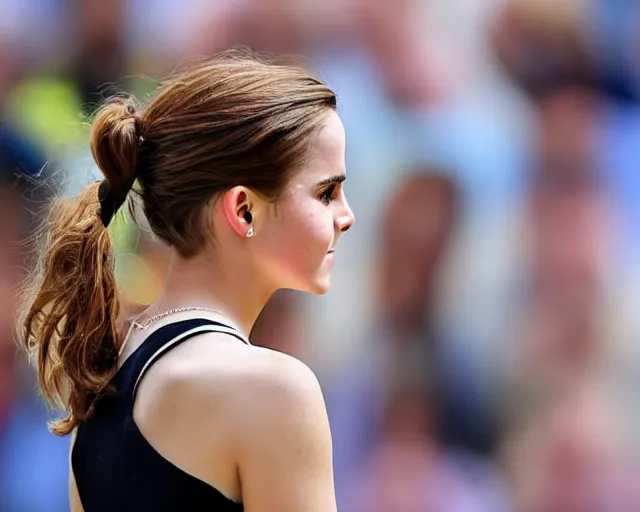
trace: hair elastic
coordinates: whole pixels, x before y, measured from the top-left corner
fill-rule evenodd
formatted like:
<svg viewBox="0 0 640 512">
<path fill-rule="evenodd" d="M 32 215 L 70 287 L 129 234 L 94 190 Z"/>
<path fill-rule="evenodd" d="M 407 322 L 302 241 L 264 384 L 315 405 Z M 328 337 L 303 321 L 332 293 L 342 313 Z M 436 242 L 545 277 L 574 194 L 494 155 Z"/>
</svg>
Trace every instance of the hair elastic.
<svg viewBox="0 0 640 512">
<path fill-rule="evenodd" d="M 124 196 L 120 197 L 113 193 L 109 186 L 107 180 L 102 180 L 98 189 L 98 197 L 100 205 L 100 218 L 105 228 L 107 228 L 113 217 L 118 210 L 124 203 L 126 199 L 126 193 Z"/>
</svg>

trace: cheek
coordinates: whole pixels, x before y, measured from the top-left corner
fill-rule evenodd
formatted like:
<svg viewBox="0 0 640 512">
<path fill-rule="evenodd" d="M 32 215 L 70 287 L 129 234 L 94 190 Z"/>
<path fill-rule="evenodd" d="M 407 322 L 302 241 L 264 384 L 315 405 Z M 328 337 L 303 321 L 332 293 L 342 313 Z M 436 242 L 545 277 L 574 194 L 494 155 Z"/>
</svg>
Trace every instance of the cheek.
<svg viewBox="0 0 640 512">
<path fill-rule="evenodd" d="M 318 211 L 309 212 L 291 220 L 285 228 L 288 248 L 302 257 L 310 258 L 324 256 L 332 244 L 333 236 L 333 225 L 331 216 L 328 212 Z"/>
<path fill-rule="evenodd" d="M 290 209 L 280 212 L 276 227 L 270 241 L 269 252 L 277 254 L 279 259 L 284 259 L 294 266 L 299 267 L 309 265 L 317 265 L 325 256 L 327 251 L 332 245 L 334 236 L 333 219 L 330 209 L 319 203 L 317 207 L 313 205 L 306 205 L 305 208 Z"/>
<path fill-rule="evenodd" d="M 321 206 L 305 216 L 304 221 L 304 232 L 300 238 L 308 239 L 308 243 L 320 248 L 325 252 L 329 249 L 332 244 L 334 236 L 333 217 L 330 209 L 321 205 Z"/>
</svg>

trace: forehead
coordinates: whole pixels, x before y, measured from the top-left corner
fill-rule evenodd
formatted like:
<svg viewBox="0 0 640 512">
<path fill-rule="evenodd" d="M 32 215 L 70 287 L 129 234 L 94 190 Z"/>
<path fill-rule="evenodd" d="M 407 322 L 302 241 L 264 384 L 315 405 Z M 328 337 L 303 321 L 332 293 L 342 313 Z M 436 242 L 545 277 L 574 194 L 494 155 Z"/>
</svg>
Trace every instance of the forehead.
<svg viewBox="0 0 640 512">
<path fill-rule="evenodd" d="M 318 181 L 333 175 L 345 173 L 345 151 L 346 139 L 344 126 L 338 114 L 332 111 L 325 118 L 321 126 L 312 136 L 310 143 L 310 155 L 302 169 L 291 181 L 300 183 L 310 181 Z"/>
</svg>

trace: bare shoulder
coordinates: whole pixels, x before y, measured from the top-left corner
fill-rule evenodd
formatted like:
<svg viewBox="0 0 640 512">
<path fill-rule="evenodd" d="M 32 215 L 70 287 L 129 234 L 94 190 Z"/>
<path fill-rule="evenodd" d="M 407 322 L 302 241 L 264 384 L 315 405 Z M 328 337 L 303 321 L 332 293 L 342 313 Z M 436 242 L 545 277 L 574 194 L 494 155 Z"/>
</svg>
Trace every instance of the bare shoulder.
<svg viewBox="0 0 640 512">
<path fill-rule="evenodd" d="M 246 356 L 244 370 L 242 377 L 246 380 L 245 385 L 251 393 L 262 389 L 266 392 L 304 392 L 319 392 L 320 388 L 318 380 L 312 370 L 305 364 L 299 360 L 286 354 L 258 347 L 252 347 Z"/>
<path fill-rule="evenodd" d="M 318 379 L 311 369 L 304 363 L 288 355 L 266 349 L 254 347 L 243 369 L 238 375 L 239 380 L 236 384 L 237 391 L 235 405 L 241 415 L 250 414 L 261 414 L 268 408 L 270 415 L 278 416 L 278 413 L 285 413 L 293 408 L 299 412 L 319 407 L 324 411 L 324 401 Z"/>
<path fill-rule="evenodd" d="M 236 344 L 222 346 L 211 343 L 207 344 L 207 336 L 203 336 L 201 342 L 193 345 L 191 354 L 186 354 L 181 366 L 183 371 L 178 371 L 168 380 L 168 384 L 180 387 L 184 386 L 188 388 L 183 396 L 204 397 L 208 400 L 215 398 L 216 402 L 224 406 L 227 421 L 236 421 L 242 425 L 257 420 L 263 421 L 269 418 L 282 418 L 292 411 L 312 413 L 317 409 L 320 414 L 326 414 L 323 397 L 318 379 L 310 368 L 302 362 L 288 355 L 267 349 Z M 212 337 L 221 336 L 214 333 Z"/>
<path fill-rule="evenodd" d="M 153 388 L 153 396 L 163 396 L 162 401 L 166 404 L 176 400 L 185 406 L 191 403 L 199 407 L 205 402 L 223 409 L 228 420 L 243 420 L 245 415 L 255 415 L 268 408 L 273 412 L 283 409 L 290 409 L 292 405 L 319 407 L 324 411 L 324 402 L 318 380 L 312 370 L 299 360 L 281 353 L 258 347 L 247 346 L 224 334 L 208 333 L 177 347 L 155 364 L 145 379 L 150 381 L 147 388 Z"/>
<path fill-rule="evenodd" d="M 295 510 L 324 511 L 335 510 L 332 467 L 332 444 L 326 409 L 318 380 L 310 368 L 298 360 L 278 352 L 239 344 L 220 334 L 207 334 L 175 348 L 151 368 L 148 380 L 141 388 L 142 409 L 139 416 L 148 425 L 143 431 L 155 446 L 164 446 L 163 455 L 176 462 L 187 461 L 183 466 L 206 481 L 214 482 L 218 488 L 229 489 L 228 496 L 242 497 L 246 510 Z"/>
<path fill-rule="evenodd" d="M 210 333 L 174 349 L 153 366 L 141 386 L 136 402 L 136 417 L 144 425 L 170 425 L 175 431 L 185 429 L 216 441 L 222 441 L 236 453 L 245 450 L 257 450 L 258 445 L 286 438 L 330 452 L 331 445 L 330 432 L 325 403 L 318 379 L 309 367 L 293 357 L 263 348 L 247 346 L 218 333 Z M 209 430 L 210 425 L 216 425 L 215 430 Z"/>
<path fill-rule="evenodd" d="M 247 510 L 310 511 L 336 511 L 333 483 L 332 444 L 328 418 L 320 386 L 314 373 L 303 363 L 286 355 L 257 349 L 244 371 L 228 417 L 233 427 L 233 443 L 242 489 L 243 501 Z"/>
<path fill-rule="evenodd" d="M 248 467 L 260 467 L 265 461 L 269 461 L 274 470 L 279 465 L 290 468 L 287 473 L 306 467 L 331 467 L 331 436 L 325 403 L 319 382 L 310 368 L 298 360 L 283 354 L 257 348 L 237 385 L 233 403 L 228 418 L 233 425 L 241 472 L 246 472 Z"/>
<path fill-rule="evenodd" d="M 221 334 L 208 334 L 189 346 L 179 356 L 174 371 L 169 373 L 166 383 L 175 390 L 176 399 L 194 401 L 199 408 L 207 404 L 215 404 L 224 415 L 224 423 L 229 425 L 238 434 L 254 435 L 250 430 L 261 424 L 260 432 L 268 433 L 268 423 L 276 427 L 281 420 L 293 428 L 302 421 L 322 425 L 326 424 L 326 409 L 320 385 L 315 374 L 306 364 L 286 354 L 259 347 L 254 347 L 232 342 L 221 343 Z"/>
</svg>

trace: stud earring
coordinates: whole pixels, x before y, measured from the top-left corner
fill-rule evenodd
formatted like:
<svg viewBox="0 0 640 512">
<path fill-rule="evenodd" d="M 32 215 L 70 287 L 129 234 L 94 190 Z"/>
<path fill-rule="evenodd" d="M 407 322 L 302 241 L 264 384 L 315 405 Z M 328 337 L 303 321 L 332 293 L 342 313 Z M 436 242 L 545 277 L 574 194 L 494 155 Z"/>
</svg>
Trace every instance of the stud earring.
<svg viewBox="0 0 640 512">
<path fill-rule="evenodd" d="M 247 232 L 246 233 L 246 238 L 250 238 L 254 236 L 255 235 L 255 231 L 253 225 L 252 226 L 253 219 L 252 215 L 250 211 L 246 211 L 244 215 L 244 220 L 249 224 L 249 228 Z"/>
</svg>

